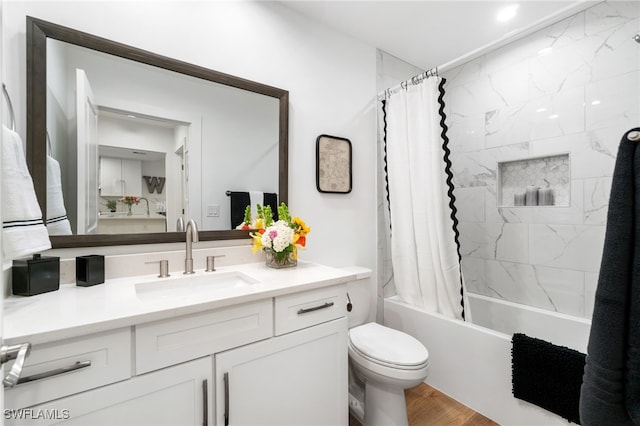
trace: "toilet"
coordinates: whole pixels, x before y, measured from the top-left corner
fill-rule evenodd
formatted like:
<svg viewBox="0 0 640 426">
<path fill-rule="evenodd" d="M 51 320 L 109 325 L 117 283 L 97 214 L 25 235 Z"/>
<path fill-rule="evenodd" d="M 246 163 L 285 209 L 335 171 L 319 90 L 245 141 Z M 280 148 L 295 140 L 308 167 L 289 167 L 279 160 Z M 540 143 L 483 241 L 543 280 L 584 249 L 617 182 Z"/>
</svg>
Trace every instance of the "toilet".
<svg viewBox="0 0 640 426">
<path fill-rule="evenodd" d="M 359 267 L 358 279 L 348 284 L 348 291 L 353 309 L 348 313 L 349 321 L 348 353 L 349 357 L 349 405 L 351 414 L 365 426 L 408 426 L 404 390 L 418 385 L 426 379 L 429 362 L 429 353 L 422 343 L 413 337 L 403 332 L 389 328 L 371 321 L 369 309 L 375 299 L 376 290 L 371 287 L 370 271 Z"/>
</svg>

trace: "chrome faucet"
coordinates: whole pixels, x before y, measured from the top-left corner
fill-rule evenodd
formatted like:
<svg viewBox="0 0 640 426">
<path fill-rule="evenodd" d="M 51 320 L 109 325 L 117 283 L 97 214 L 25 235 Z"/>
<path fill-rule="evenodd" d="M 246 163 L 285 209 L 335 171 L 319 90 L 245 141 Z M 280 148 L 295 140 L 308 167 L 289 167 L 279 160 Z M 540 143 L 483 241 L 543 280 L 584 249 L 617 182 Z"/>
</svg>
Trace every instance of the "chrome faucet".
<svg viewBox="0 0 640 426">
<path fill-rule="evenodd" d="M 149 217 L 150 215 L 149 202 L 147 198 L 141 197 L 140 200 L 144 200 L 146 203 L 146 216 Z"/>
<path fill-rule="evenodd" d="M 185 269 L 184 274 L 193 274 L 194 272 L 193 268 L 192 247 L 192 242 L 199 242 L 198 230 L 196 223 L 193 219 L 190 219 L 187 224 L 185 229 L 186 235 L 186 250 Z"/>
</svg>

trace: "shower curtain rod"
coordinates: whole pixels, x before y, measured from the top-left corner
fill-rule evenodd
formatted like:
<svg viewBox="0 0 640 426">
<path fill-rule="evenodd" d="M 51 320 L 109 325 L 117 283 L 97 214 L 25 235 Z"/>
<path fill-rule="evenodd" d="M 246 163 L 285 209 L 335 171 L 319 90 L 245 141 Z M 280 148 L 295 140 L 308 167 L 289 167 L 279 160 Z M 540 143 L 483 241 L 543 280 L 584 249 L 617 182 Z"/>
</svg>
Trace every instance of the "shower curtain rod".
<svg viewBox="0 0 640 426">
<path fill-rule="evenodd" d="M 551 15 L 536 22 L 527 27 L 509 33 L 497 40 L 443 64 L 432 69 L 417 75 L 397 85 L 379 92 L 377 96 L 378 101 L 386 99 L 389 95 L 407 87 L 408 84 L 419 84 L 426 78 L 433 75 L 426 75 L 435 70 L 435 76 L 479 57 L 493 50 L 497 49 L 535 32 L 539 30 L 576 14 L 603 1 L 603 0 L 578 0 L 573 3 Z M 421 79 L 416 83 L 413 81 L 419 78 Z"/>
<path fill-rule="evenodd" d="M 418 85 L 428 78 L 433 77 L 438 77 L 438 67 L 431 69 L 412 77 L 408 80 L 404 81 L 397 85 L 393 87 L 386 89 L 378 94 L 378 100 L 388 99 L 392 93 L 395 93 L 401 89 L 405 89 L 406 90 L 409 85 Z"/>
</svg>

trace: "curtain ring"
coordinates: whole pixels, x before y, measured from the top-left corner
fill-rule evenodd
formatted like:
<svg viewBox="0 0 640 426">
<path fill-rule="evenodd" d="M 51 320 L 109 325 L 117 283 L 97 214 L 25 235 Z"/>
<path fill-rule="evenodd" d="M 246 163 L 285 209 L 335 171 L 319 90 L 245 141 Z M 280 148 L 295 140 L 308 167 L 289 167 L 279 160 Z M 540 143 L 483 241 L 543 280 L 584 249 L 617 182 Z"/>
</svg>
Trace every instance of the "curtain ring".
<svg viewBox="0 0 640 426">
<path fill-rule="evenodd" d="M 400 83 L 401 88 L 405 90 L 407 90 L 407 87 L 408 85 L 406 81 L 404 81 Z"/>
</svg>

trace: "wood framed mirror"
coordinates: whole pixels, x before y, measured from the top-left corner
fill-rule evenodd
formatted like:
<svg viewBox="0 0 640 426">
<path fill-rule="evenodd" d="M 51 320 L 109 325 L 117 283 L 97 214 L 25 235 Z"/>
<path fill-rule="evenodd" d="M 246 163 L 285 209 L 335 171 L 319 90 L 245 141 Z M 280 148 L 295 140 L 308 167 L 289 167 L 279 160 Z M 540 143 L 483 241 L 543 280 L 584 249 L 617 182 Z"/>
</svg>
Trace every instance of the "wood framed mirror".
<svg viewBox="0 0 640 426">
<path fill-rule="evenodd" d="M 31 17 L 27 17 L 27 131 L 26 140 L 27 162 L 32 175 L 37 197 L 44 215 L 47 210 L 47 183 L 48 107 L 47 52 L 48 41 L 54 40 L 81 48 L 133 62 L 135 66 L 147 66 L 177 74 L 197 79 L 198 83 L 215 85 L 225 90 L 232 88 L 247 96 L 258 96 L 273 100 L 276 110 L 274 123 L 270 124 L 275 130 L 274 155 L 274 178 L 279 202 L 288 202 L 288 91 L 159 55 L 140 49 Z M 89 233 L 69 235 L 51 235 L 52 248 L 61 248 L 118 245 L 168 243 L 185 241 L 184 232 L 162 232 L 107 234 Z M 249 238 L 246 231 L 231 230 L 225 229 L 208 230 L 201 228 L 200 241 L 238 239 Z M 235 159 L 220 158 L 234 165 Z M 206 206 L 198 204 L 201 215 Z M 233 190 L 248 190 L 253 188 L 229 188 Z M 227 208 L 224 204 L 218 202 L 218 207 Z M 191 194 L 191 197 L 201 197 L 201 194 Z"/>
</svg>

